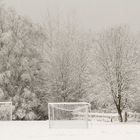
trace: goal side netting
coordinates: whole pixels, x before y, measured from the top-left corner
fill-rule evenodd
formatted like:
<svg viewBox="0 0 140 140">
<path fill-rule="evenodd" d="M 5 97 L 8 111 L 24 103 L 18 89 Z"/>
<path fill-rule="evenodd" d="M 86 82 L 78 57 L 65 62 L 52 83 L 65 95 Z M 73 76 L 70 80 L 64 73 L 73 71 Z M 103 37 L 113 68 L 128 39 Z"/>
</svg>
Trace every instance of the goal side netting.
<svg viewBox="0 0 140 140">
<path fill-rule="evenodd" d="M 12 102 L 0 102 L 0 121 L 8 121 L 12 120 Z"/>
<path fill-rule="evenodd" d="M 49 103 L 48 106 L 49 125 L 50 128 L 88 128 L 88 115 L 90 107 L 90 105 L 89 103 L 81 102 L 80 103 L 78 102 L 74 103 L 69 102 L 65 103 Z"/>
</svg>

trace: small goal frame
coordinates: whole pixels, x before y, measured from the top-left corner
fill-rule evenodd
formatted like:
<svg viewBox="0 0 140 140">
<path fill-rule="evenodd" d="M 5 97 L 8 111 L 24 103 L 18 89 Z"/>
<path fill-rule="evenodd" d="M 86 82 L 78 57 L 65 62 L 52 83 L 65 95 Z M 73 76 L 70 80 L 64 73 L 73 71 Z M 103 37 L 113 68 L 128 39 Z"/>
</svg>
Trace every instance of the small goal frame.
<svg viewBox="0 0 140 140">
<path fill-rule="evenodd" d="M 5 121 L 8 121 L 12 121 L 12 102 L 8 101 L 6 102 L 0 102 L 0 106 L 3 104 L 9 104 L 10 106 L 10 118 L 11 119 Z M 0 121 L 4 121 L 6 120 L 0 120 Z"/>
<path fill-rule="evenodd" d="M 49 124 L 49 128 L 53 128 L 51 125 L 51 121 L 53 121 L 55 120 L 54 117 L 55 112 L 54 114 L 54 110 L 55 106 L 54 108 L 53 106 L 57 105 L 61 105 L 59 106 L 64 105 L 69 105 L 67 106 L 74 105 L 81 105 L 85 107 L 85 112 L 84 117 L 86 118 L 81 121 L 85 121 L 85 123 L 86 127 L 84 128 L 88 128 L 89 114 L 91 105 L 90 107 L 90 103 L 84 102 L 51 102 L 49 103 L 48 104 L 48 116 Z M 53 113 L 53 116 L 51 116 L 51 111 L 52 111 Z M 51 107 L 52 107 L 52 110 L 51 110 Z M 68 111 L 67 109 L 66 111 Z M 60 127 L 61 129 L 61 126 Z"/>
</svg>

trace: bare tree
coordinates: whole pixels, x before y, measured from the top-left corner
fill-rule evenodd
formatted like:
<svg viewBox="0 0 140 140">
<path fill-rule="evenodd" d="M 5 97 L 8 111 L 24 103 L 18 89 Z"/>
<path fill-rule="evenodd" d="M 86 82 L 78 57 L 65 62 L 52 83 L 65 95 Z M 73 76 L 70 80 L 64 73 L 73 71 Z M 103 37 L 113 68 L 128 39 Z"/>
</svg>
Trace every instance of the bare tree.
<svg viewBox="0 0 140 140">
<path fill-rule="evenodd" d="M 113 101 L 116 107 L 119 117 L 120 122 L 123 122 L 123 118 L 122 113 L 125 108 L 126 110 L 127 104 L 128 106 L 128 101 L 133 93 L 134 92 L 135 92 L 132 88 L 133 83 L 136 77 L 136 73 L 138 69 L 138 53 L 136 40 L 131 36 L 130 35 L 128 30 L 127 27 L 123 27 L 119 26 L 119 27 L 112 28 L 109 30 L 107 30 L 98 35 L 99 36 L 95 39 L 96 45 L 96 50 L 95 52 L 96 56 L 95 58 L 97 63 L 100 64 L 98 71 L 101 71 L 100 76 L 103 76 L 105 80 L 106 84 L 109 88 L 110 93 L 112 96 Z"/>
<path fill-rule="evenodd" d="M 45 56 L 47 61 L 46 62 L 46 74 L 48 71 L 48 85 L 49 91 L 52 96 L 51 95 L 51 100 L 64 101 L 76 101 L 82 98 L 82 94 L 86 92 L 84 88 L 84 83 L 86 82 L 85 78 L 86 66 L 86 62 L 87 50 L 85 49 L 87 46 L 86 41 L 87 41 L 79 31 L 78 27 L 72 22 L 66 20 L 66 23 L 63 18 L 60 20 L 59 18 L 53 19 L 48 17 L 48 19 L 46 27 L 46 52 Z"/>
</svg>

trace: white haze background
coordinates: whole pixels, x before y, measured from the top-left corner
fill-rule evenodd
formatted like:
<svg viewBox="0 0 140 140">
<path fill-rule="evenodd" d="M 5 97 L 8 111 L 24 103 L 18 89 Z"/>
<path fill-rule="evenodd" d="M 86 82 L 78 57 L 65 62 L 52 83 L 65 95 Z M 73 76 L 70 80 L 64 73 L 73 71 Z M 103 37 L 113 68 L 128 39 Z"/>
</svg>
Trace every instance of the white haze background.
<svg viewBox="0 0 140 140">
<path fill-rule="evenodd" d="M 76 15 L 77 19 L 82 26 L 87 28 L 88 29 L 98 30 L 115 25 L 122 25 L 126 24 L 130 26 L 131 29 L 135 31 L 140 30 L 139 28 L 140 22 L 140 15 L 139 17 L 140 9 L 140 1 L 138 0 L 2 0 L 6 5 L 14 7 L 17 11 L 19 13 L 23 15 L 27 16 L 32 19 L 36 22 L 40 22 L 43 23 L 46 19 L 46 14 L 48 11 L 52 13 L 60 13 L 60 17 L 62 13 L 67 15 L 71 14 Z"/>
</svg>

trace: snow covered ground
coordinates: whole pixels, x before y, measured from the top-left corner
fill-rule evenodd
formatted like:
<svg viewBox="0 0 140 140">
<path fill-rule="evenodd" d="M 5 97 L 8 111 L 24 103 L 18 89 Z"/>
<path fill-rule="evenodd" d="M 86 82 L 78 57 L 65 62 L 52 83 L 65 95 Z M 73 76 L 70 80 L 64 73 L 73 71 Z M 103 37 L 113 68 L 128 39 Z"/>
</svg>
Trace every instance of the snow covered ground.
<svg viewBox="0 0 140 140">
<path fill-rule="evenodd" d="M 138 123 L 132 123 L 134 124 L 129 123 L 125 124 L 115 123 L 92 123 L 92 128 L 90 125 L 90 128 L 86 129 L 49 129 L 48 126 L 48 121 L 12 121 L 10 122 L 0 122 L 0 140 L 140 140 L 140 124 Z"/>
</svg>

